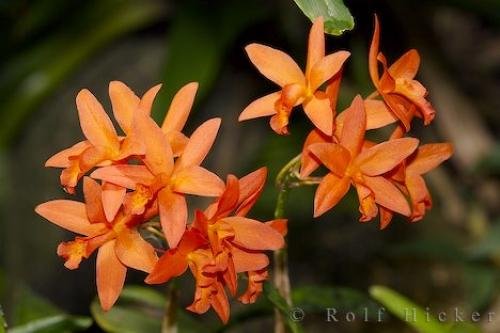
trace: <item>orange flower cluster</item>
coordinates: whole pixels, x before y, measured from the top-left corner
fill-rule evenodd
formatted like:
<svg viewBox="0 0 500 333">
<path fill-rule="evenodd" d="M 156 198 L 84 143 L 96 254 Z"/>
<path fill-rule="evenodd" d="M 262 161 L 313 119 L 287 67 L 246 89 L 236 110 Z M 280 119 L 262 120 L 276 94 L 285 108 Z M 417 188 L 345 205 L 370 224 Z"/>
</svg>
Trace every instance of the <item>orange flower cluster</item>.
<svg viewBox="0 0 500 333">
<path fill-rule="evenodd" d="M 161 86 L 154 86 L 140 98 L 122 82 L 110 82 L 109 91 L 114 117 L 123 132 L 119 134 L 102 106 L 89 90 L 80 91 L 76 99 L 81 128 L 86 139 L 56 154 L 45 163 L 47 167 L 62 168 L 60 183 L 72 195 L 82 178 L 84 201 L 54 200 L 36 206 L 36 212 L 51 222 L 80 235 L 71 241 L 60 244 L 57 251 L 69 269 L 77 269 L 81 261 L 97 251 L 96 275 L 98 294 L 102 307 L 107 311 L 115 303 L 124 285 L 127 267 L 149 273 L 145 281 L 150 284 L 164 283 L 190 270 L 196 281 L 195 297 L 188 309 L 199 314 L 213 308 L 224 323 L 229 319 L 228 295 L 236 296 L 239 273 L 248 275 L 248 288 L 238 299 L 243 303 L 254 303 L 268 277 L 269 260 L 265 251 L 282 249 L 287 228 L 286 220 L 275 220 L 264 223 L 245 217 L 263 191 L 267 170 L 262 168 L 239 179 L 230 174 L 225 181 L 201 165 L 213 145 L 221 123 L 219 118 L 207 120 L 188 137 L 183 132 L 198 87 L 196 83 L 187 84 L 175 95 L 162 126 L 158 125 L 150 116 L 153 101 Z M 414 221 L 420 220 L 433 202 L 422 176 L 452 156 L 452 146 L 446 143 L 419 145 L 419 140 L 406 136 L 414 117 L 422 118 L 427 126 L 436 114 L 426 97 L 426 89 L 414 78 L 419 66 L 419 54 L 412 49 L 390 66 L 379 49 L 379 24 L 377 18 L 369 56 L 369 71 L 376 90 L 366 99 L 356 95 L 349 108 L 337 114 L 336 107 L 343 66 L 350 54 L 344 50 L 326 56 L 322 18 L 313 23 L 309 38 L 307 63 L 305 72 L 285 53 L 260 44 L 252 44 L 245 47 L 250 59 L 263 75 L 279 85 L 281 89 L 251 103 L 240 115 L 240 121 L 269 115 L 271 128 L 280 135 L 289 134 L 288 124 L 292 110 L 300 105 L 314 126 L 304 143 L 301 158 L 300 179 L 306 179 L 322 165 L 328 170 L 317 188 L 314 203 L 314 216 L 319 216 L 334 207 L 353 185 L 360 201 L 361 221 L 368 221 L 380 214 L 380 228 L 386 228 L 396 212 Z M 146 222 L 161 227 L 168 249 L 157 249 L 143 238 Z M 216 198 L 204 211 L 196 211 L 192 223 L 188 223 L 187 195 Z M 396 128 L 386 142 L 376 143 L 365 138 L 366 131 L 392 125 Z"/>
<path fill-rule="evenodd" d="M 70 200 L 52 200 L 36 207 L 36 212 L 51 222 L 80 235 L 73 240 L 59 245 L 56 253 L 65 259 L 65 267 L 75 269 L 97 249 L 96 275 L 98 294 L 103 309 L 109 310 L 117 300 L 124 284 L 127 268 L 137 269 L 151 274 L 145 280 L 149 283 L 160 283 L 182 274 L 189 266 L 196 279 L 195 302 L 187 309 L 202 314 L 212 306 L 225 323 L 229 317 L 229 306 L 225 289 L 232 295 L 236 294 L 238 273 L 248 273 L 249 288 L 239 299 L 244 303 L 254 302 L 262 290 L 262 284 L 267 278 L 268 257 L 263 251 L 280 249 L 283 245 L 286 221 L 282 220 L 264 223 L 245 217 L 260 195 L 266 179 L 266 169 L 262 168 L 240 179 L 230 175 L 226 184 L 215 174 L 200 166 L 212 147 L 221 122 L 218 118 L 206 121 L 188 137 L 182 131 L 191 109 L 197 89 L 197 83 L 187 84 L 176 94 L 161 127 L 150 117 L 151 107 L 160 86 L 154 86 L 141 99 L 122 82 L 110 82 L 109 91 L 114 115 L 124 134 L 118 134 L 102 106 L 89 90 L 82 90 L 77 96 L 76 101 L 81 127 L 86 139 L 50 158 L 45 166 L 62 168 L 60 182 L 68 193 L 74 193 L 79 180 L 83 177 L 84 203 Z M 140 229 L 145 223 L 158 217 L 169 248 L 163 255 L 141 236 Z M 203 212 L 197 212 L 193 223 L 187 225 L 188 215 L 186 195 L 215 197 L 216 201 Z"/>
<path fill-rule="evenodd" d="M 415 78 L 420 62 L 418 51 L 410 50 L 389 67 L 385 57 L 379 50 L 380 26 L 375 16 L 375 29 L 369 53 L 369 72 L 376 90 L 366 99 L 356 95 L 349 108 L 337 114 L 336 107 L 343 65 L 350 54 L 344 50 L 325 56 L 325 45 L 322 18 L 316 19 L 310 32 L 306 70 L 304 75 L 299 67 L 287 54 L 264 45 L 252 44 L 246 48 L 249 58 L 262 74 L 280 86 L 281 90 L 256 100 L 241 113 L 240 120 L 272 115 L 270 125 L 277 134 L 288 134 L 289 117 L 294 106 L 302 105 L 305 113 L 315 126 L 306 139 L 302 150 L 300 178 L 307 178 L 322 164 L 328 169 L 328 174 L 323 177 L 317 189 L 314 202 L 314 217 L 319 216 L 334 207 L 346 194 L 352 185 L 356 190 L 360 203 L 361 221 L 368 221 L 380 214 L 380 229 L 387 228 L 395 212 L 407 217 L 412 221 L 420 220 L 433 203 L 422 175 L 433 169 L 452 155 L 452 146 L 447 143 L 419 145 L 419 139 L 405 137 L 415 116 L 423 119 L 425 126 L 434 119 L 435 111 L 426 99 L 427 91 Z M 365 131 L 381 128 L 396 123 L 396 128 L 388 140 L 379 144 L 365 139 Z M 382 66 L 382 73 L 379 72 L 379 62 Z"/>
</svg>

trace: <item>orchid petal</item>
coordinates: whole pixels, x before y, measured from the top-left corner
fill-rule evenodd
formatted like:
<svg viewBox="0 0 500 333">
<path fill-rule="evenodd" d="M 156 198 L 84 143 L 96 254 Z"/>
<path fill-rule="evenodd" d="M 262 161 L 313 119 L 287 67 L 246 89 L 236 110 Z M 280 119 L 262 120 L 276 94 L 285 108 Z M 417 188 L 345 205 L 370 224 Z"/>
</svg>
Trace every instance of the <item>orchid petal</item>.
<svg viewBox="0 0 500 333">
<path fill-rule="evenodd" d="M 198 87 L 198 82 L 191 82 L 182 87 L 175 95 L 173 98 L 166 116 L 164 121 L 162 125 L 162 130 L 166 133 L 173 131 L 182 131 L 183 128 L 186 122 L 192 107 Z"/>
<path fill-rule="evenodd" d="M 175 248 L 181 239 L 186 229 L 187 217 L 188 214 L 186 201 L 183 195 L 174 193 L 167 189 L 163 189 L 158 194 L 158 201 L 161 225 L 167 241 L 170 248 Z"/>
<path fill-rule="evenodd" d="M 96 266 L 96 280 L 99 299 L 103 310 L 108 311 L 114 304 L 117 300 L 123 288 L 127 269 L 119 260 L 115 253 L 115 239 L 106 243 L 100 247 L 97 255 Z"/>
<path fill-rule="evenodd" d="M 133 113 L 137 108 L 139 104 L 140 100 L 138 96 L 126 85 L 122 82 L 118 81 L 112 81 L 109 85 L 109 95 L 111 100 L 113 112 L 115 118 L 125 133 L 129 132 L 132 125 Z"/>
<path fill-rule="evenodd" d="M 335 206 L 345 196 L 348 191 L 350 187 L 350 179 L 346 177 L 341 178 L 329 172 L 323 179 L 316 190 L 314 202 L 314 217 L 318 217 Z"/>
<path fill-rule="evenodd" d="M 281 95 L 281 91 L 269 94 L 263 97 L 259 98 L 251 103 L 243 110 L 239 116 L 238 121 L 242 121 L 255 118 L 273 115 L 277 113 L 276 107 Z"/>
<path fill-rule="evenodd" d="M 279 50 L 263 45 L 254 43 L 244 47 L 251 61 L 261 73 L 270 80 L 282 87 L 286 85 L 295 83 L 304 84 L 305 78 L 301 70 L 294 60 L 287 54 Z"/>
<path fill-rule="evenodd" d="M 118 138 L 116 132 L 110 119 L 99 102 L 89 90 L 83 89 L 77 94 L 76 101 L 81 128 L 85 136 L 93 145 L 97 146 L 108 147 L 112 150 L 117 151 L 119 148 Z"/>
</svg>

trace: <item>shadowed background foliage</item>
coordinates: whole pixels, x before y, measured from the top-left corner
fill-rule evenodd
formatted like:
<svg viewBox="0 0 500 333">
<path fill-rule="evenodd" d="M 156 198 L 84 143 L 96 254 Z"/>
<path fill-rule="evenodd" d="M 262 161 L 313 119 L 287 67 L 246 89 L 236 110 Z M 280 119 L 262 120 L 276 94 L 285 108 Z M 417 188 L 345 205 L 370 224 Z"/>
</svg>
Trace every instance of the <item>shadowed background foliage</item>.
<svg viewBox="0 0 500 333">
<path fill-rule="evenodd" d="M 2 53 L 0 57 L 0 188 L 1 203 L 0 242 L 0 299 L 9 325 L 14 326 L 56 314 L 78 315 L 53 332 L 73 331 L 86 326 L 88 332 L 114 331 L 94 307 L 97 323 L 89 324 L 90 306 L 95 295 L 94 258 L 85 261 L 77 272 L 66 270 L 54 252 L 58 243 L 72 236 L 43 220 L 32 211 L 36 204 L 66 195 L 57 184 L 59 171 L 42 168 L 47 157 L 81 139 L 74 99 L 80 89 L 89 88 L 110 111 L 107 84 L 112 80 L 122 80 L 139 94 L 159 82 L 164 84 L 154 107 L 154 117 L 161 120 L 175 91 L 189 81 L 201 82 L 196 104 L 187 126 L 187 134 L 209 117 L 219 116 L 224 119 L 216 144 L 206 163 L 221 176 L 231 173 L 240 176 L 261 166 L 268 166 L 270 173 L 267 189 L 252 214 L 264 220 L 271 219 L 277 193 L 272 181 L 281 167 L 299 152 L 310 125 L 298 112 L 292 121 L 291 136 L 277 137 L 263 121 L 236 122 L 238 114 L 251 100 L 272 90 L 272 84 L 260 76 L 247 59 L 242 47 L 256 41 L 282 49 L 304 64 L 309 21 L 292 0 L 254 1 L 161 1 L 157 0 L 45 1 L 1 1 L 0 5 Z M 427 142 L 451 141 L 455 147 L 455 157 L 428 177 L 436 208 L 421 222 L 412 224 L 397 218 L 387 230 L 379 232 L 377 222 L 360 225 L 354 193 L 334 210 L 318 220 L 312 220 L 313 188 L 292 190 L 288 206 L 290 272 L 295 302 L 307 312 L 303 324 L 305 331 L 366 332 L 413 332 L 407 326 L 389 315 L 384 323 L 356 321 L 352 323 L 327 323 L 324 308 L 335 307 L 345 312 L 377 307 L 367 292 L 370 285 L 387 285 L 434 312 L 460 307 L 463 311 L 498 312 L 498 320 L 479 322 L 484 332 L 500 332 L 499 264 L 500 252 L 499 186 L 500 164 L 500 97 L 500 2 L 493 0 L 383 1 L 345 0 L 357 25 L 340 37 L 328 36 L 327 50 L 348 49 L 353 53 L 344 71 L 340 110 L 358 93 L 367 96 L 373 89 L 367 72 L 367 56 L 375 12 L 382 22 L 382 49 L 391 61 L 410 48 L 418 48 L 423 59 L 419 79 L 426 85 L 438 114 L 434 123 L 424 131 L 419 124 L 412 130 Z M 130 289 L 126 295 L 137 311 L 117 313 L 118 319 L 129 318 L 129 332 L 153 332 L 158 329 L 165 287 L 159 287 L 159 294 L 149 294 L 141 289 Z M 270 331 L 271 307 L 265 297 L 254 307 L 234 306 L 229 332 Z M 214 315 L 193 316 L 182 309 L 183 332 L 197 332 L 202 328 L 222 332 Z M 188 305 L 193 292 L 190 279 L 181 279 L 180 306 Z M 145 276 L 130 273 L 128 283 L 139 284 Z"/>
</svg>

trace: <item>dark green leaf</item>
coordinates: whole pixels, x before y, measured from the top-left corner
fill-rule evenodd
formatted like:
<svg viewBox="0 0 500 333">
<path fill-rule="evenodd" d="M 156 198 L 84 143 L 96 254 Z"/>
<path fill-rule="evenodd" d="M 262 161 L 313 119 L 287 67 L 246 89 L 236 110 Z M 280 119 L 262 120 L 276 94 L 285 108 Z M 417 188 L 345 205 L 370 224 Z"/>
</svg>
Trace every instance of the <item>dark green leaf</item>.
<svg viewBox="0 0 500 333">
<path fill-rule="evenodd" d="M 457 323 L 450 327 L 447 333 L 481 333 L 481 329 L 477 326 L 473 324 L 469 323 Z"/>
<path fill-rule="evenodd" d="M 370 288 L 371 296 L 386 307 L 388 311 L 414 328 L 421 333 L 442 333 L 447 331 L 447 327 L 436 320 L 436 319 L 430 316 L 420 307 L 407 298 L 392 290 L 386 287 L 380 286 L 374 286 Z M 412 320 L 407 320 L 408 311 L 412 311 Z"/>
<path fill-rule="evenodd" d="M 342 0 L 293 0 L 308 18 L 312 21 L 321 15 L 325 23 L 325 32 L 334 35 L 340 35 L 348 30 L 352 30 L 354 26 L 354 19 L 345 5 Z"/>
<path fill-rule="evenodd" d="M 161 331 L 161 320 L 165 303 L 165 298 L 157 292 L 149 288 L 136 286 L 131 286 L 124 289 L 116 305 L 110 310 L 106 312 L 103 311 L 97 299 L 92 302 L 91 307 L 91 312 L 98 325 L 106 332 L 127 333 L 136 333 L 149 332 L 153 333 Z"/>
<path fill-rule="evenodd" d="M 319 312 L 323 313 L 327 308 L 334 308 L 340 312 L 344 311 L 348 312 L 361 313 L 368 310 L 369 315 L 371 313 L 375 314 L 378 309 L 378 305 L 365 294 L 351 288 L 319 286 L 301 286 L 293 289 L 292 294 L 293 303 L 297 305 L 307 313 L 312 312 Z"/>
<path fill-rule="evenodd" d="M 471 264 L 464 266 L 464 277 L 465 289 L 467 300 L 467 304 L 469 308 L 475 310 L 484 309 L 491 301 L 494 296 L 495 298 L 495 290 L 497 279 L 497 269 L 490 267 Z"/>
<path fill-rule="evenodd" d="M 35 320 L 20 326 L 14 327 L 11 329 L 9 329 L 9 333 L 51 333 L 55 332 L 62 333 L 69 333 L 84 330 L 88 328 L 92 325 L 92 319 L 88 317 L 82 317 L 62 315 L 55 315 L 57 316 L 48 317 L 40 319 Z"/>
<path fill-rule="evenodd" d="M 265 283 L 264 288 L 264 293 L 269 300 L 274 306 L 274 307 L 280 311 L 284 319 L 286 324 L 292 333 L 300 333 L 304 331 L 298 322 L 293 320 L 292 316 L 294 309 L 288 305 L 285 299 L 281 296 L 276 288 L 270 283 Z"/>
</svg>

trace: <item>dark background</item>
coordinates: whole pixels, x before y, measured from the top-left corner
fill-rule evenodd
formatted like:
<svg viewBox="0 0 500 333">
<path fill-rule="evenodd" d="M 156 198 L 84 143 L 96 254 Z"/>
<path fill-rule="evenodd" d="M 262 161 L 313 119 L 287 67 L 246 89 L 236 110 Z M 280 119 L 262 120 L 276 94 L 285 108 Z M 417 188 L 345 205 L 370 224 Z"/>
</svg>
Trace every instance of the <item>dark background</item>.
<svg viewBox="0 0 500 333">
<path fill-rule="evenodd" d="M 224 120 L 216 144 L 205 165 L 223 177 L 230 172 L 240 176 L 261 166 L 268 166 L 270 173 L 267 190 L 251 215 L 266 220 L 271 218 L 277 192 L 272 183 L 278 169 L 299 152 L 310 125 L 298 111 L 292 119 L 291 136 L 277 137 L 269 128 L 266 119 L 237 123 L 237 116 L 251 100 L 273 90 L 273 85 L 259 74 L 247 59 L 243 49 L 247 43 L 260 42 L 286 51 L 302 65 L 305 61 L 307 33 L 311 25 L 292 0 L 254 1 L 144 1 L 122 0 L 83 1 L 1 1 L 0 6 L 2 50 L 0 54 L 0 184 L 1 210 L 0 235 L 0 301 L 10 323 L 19 324 L 37 316 L 37 311 L 49 303 L 67 313 L 88 315 L 90 304 L 95 295 L 94 257 L 83 263 L 78 271 L 66 270 L 55 252 L 58 243 L 73 236 L 36 216 L 33 209 L 36 204 L 65 196 L 58 183 L 58 170 L 43 169 L 44 161 L 54 153 L 82 139 L 74 99 L 80 89 L 88 87 L 110 111 L 107 87 L 110 80 L 122 80 L 139 94 L 160 81 L 165 85 L 154 107 L 155 116 L 161 120 L 174 92 L 187 82 L 199 81 L 201 85 L 196 104 L 187 126 L 187 134 L 208 118 L 219 116 Z M 312 219 L 313 187 L 292 191 L 288 207 L 291 286 L 326 286 L 354 292 L 368 301 L 368 288 L 376 283 L 389 286 L 435 312 L 457 306 L 467 311 L 499 311 L 498 287 L 500 252 L 499 198 L 500 150 L 498 143 L 500 120 L 500 2 L 494 0 L 380 1 L 346 0 L 355 19 L 356 27 L 340 37 L 327 37 L 327 50 L 349 49 L 352 55 L 345 69 L 340 104 L 345 107 L 357 92 L 366 97 L 373 89 L 367 72 L 367 54 L 372 32 L 374 12 L 378 14 L 382 24 L 381 49 L 392 62 L 409 48 L 418 48 L 423 60 L 418 79 L 430 90 L 430 99 L 437 110 L 436 121 L 427 128 L 417 125 L 412 131 L 425 142 L 451 141 L 455 147 L 455 154 L 449 162 L 426 177 L 436 206 L 421 222 L 411 224 L 397 217 L 387 231 L 378 231 L 378 220 L 368 224 L 359 223 L 356 199 L 352 192 L 336 209 L 317 220 Z M 323 312 L 306 316 L 304 325 L 308 331 L 365 332 L 402 332 L 408 328 L 390 317 L 385 324 L 362 323 L 326 324 Z M 181 306 L 188 305 L 192 296 L 192 283 L 187 280 L 182 283 Z M 265 316 L 253 320 L 246 326 L 268 331 L 271 320 Z M 485 332 L 499 332 L 500 319 L 495 323 L 482 323 Z M 215 321 L 212 314 L 192 317 L 201 323 Z M 140 283 L 144 275 L 129 274 L 129 283 Z M 240 326 L 230 332 L 245 332 Z"/>
</svg>

